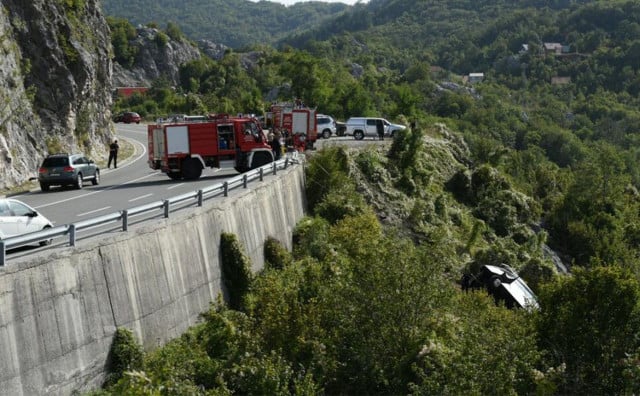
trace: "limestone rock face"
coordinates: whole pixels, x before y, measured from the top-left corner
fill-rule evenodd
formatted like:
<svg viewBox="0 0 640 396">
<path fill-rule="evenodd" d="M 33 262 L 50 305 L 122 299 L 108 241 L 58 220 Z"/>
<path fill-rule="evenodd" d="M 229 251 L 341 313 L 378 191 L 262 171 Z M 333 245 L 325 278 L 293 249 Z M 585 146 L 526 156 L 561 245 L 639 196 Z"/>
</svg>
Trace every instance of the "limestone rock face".
<svg viewBox="0 0 640 396">
<path fill-rule="evenodd" d="M 139 86 L 149 87 L 154 80 L 161 78 L 165 79 L 175 86 L 179 85 L 179 74 L 180 66 L 193 60 L 200 59 L 201 53 L 197 46 L 186 40 L 173 40 L 169 38 L 162 32 L 155 28 L 138 26 L 136 38 L 129 45 L 137 48 L 137 56 L 134 64 L 128 69 L 118 65 L 114 68 L 114 83 L 116 87 Z"/>
<path fill-rule="evenodd" d="M 12 188 L 37 174 L 37 168 L 44 156 L 51 152 L 78 151 L 94 156 L 102 155 L 112 132 L 110 123 L 112 61 L 109 31 L 98 0 L 67 2 L 44 0 L 2 0 L 0 11 L 0 48 L 3 54 L 0 58 L 0 189 Z"/>
</svg>

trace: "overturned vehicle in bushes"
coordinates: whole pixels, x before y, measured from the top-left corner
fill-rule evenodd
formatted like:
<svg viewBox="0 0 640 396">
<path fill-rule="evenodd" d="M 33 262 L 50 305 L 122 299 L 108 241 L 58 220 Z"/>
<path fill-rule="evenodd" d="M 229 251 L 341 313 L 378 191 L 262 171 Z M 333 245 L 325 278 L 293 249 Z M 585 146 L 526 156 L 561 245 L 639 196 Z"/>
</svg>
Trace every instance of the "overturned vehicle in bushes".
<svg viewBox="0 0 640 396">
<path fill-rule="evenodd" d="M 526 283 L 518 274 L 514 269 L 506 265 L 497 266 L 493 265 L 483 265 L 478 272 L 473 274 L 467 273 L 462 276 L 461 283 L 462 290 L 479 289 L 484 289 L 493 297 L 497 304 L 501 303 L 510 308 L 520 308 L 537 310 L 539 307 L 536 296 Z"/>
</svg>

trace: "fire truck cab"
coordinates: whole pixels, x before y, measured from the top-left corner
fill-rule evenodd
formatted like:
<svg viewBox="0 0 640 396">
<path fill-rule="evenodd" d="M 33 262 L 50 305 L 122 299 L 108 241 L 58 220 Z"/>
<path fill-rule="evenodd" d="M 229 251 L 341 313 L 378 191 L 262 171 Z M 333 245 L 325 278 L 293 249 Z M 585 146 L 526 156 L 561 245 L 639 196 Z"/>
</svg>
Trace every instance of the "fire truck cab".
<svg viewBox="0 0 640 396">
<path fill-rule="evenodd" d="M 200 177 L 205 167 L 214 167 L 218 168 L 232 166 L 241 173 L 261 166 L 274 161 L 274 156 L 265 134 L 256 118 L 242 116 L 232 117 L 226 114 L 215 115 L 204 121 L 148 124 L 148 149 L 149 154 L 148 163 L 152 169 L 158 169 L 165 173 L 172 179 L 196 180 Z"/>
</svg>

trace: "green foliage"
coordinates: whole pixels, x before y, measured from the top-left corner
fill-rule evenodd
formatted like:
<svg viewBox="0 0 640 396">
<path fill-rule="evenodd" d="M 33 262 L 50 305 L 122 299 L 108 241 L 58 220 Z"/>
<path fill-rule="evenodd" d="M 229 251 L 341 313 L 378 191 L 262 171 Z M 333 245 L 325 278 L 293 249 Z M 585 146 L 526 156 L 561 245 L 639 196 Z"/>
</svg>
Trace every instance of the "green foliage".
<svg viewBox="0 0 640 396">
<path fill-rule="evenodd" d="M 251 264 L 249 258 L 245 255 L 241 246 L 234 234 L 225 233 L 221 234 L 220 251 L 222 278 L 228 298 L 229 308 L 237 310 L 241 310 L 243 306 L 243 300 L 246 294 L 250 290 L 252 279 Z"/>
<path fill-rule="evenodd" d="M 50 135 L 46 137 L 46 139 L 45 144 L 47 148 L 47 152 L 50 154 L 61 153 L 65 152 L 65 150 L 59 137 L 55 135 Z"/>
<path fill-rule="evenodd" d="M 547 351 L 546 356 L 552 366 L 566 366 L 558 393 L 569 394 L 627 394 L 636 390 L 639 379 L 637 371 L 630 370 L 629 362 L 626 358 L 637 354 L 639 345 L 637 335 L 640 330 L 640 286 L 636 277 L 632 276 L 629 272 L 616 267 L 598 267 L 591 270 L 576 269 L 573 276 L 558 280 L 543 287 L 539 296 L 542 307 L 538 329 L 540 345 Z"/>
<path fill-rule="evenodd" d="M 136 28 L 125 19 L 112 17 L 107 17 L 107 21 L 111 34 L 111 43 L 113 48 L 115 60 L 121 65 L 126 68 L 132 67 L 134 63 L 139 50 L 137 46 L 130 45 L 130 41 L 136 38 Z"/>
<path fill-rule="evenodd" d="M 169 40 L 169 36 L 166 34 L 160 31 L 158 31 L 154 38 L 154 40 L 158 48 L 164 48 L 167 44 Z"/>
<path fill-rule="evenodd" d="M 353 185 L 349 178 L 348 171 L 348 154 L 344 148 L 335 146 L 325 149 L 319 152 L 314 156 L 314 160 L 305 169 L 307 202 L 310 210 L 313 212 L 318 204 L 323 201 L 326 201 L 325 197 L 331 192 L 343 189 Z"/>
<path fill-rule="evenodd" d="M 115 332 L 108 358 L 108 374 L 105 386 L 113 385 L 125 376 L 125 372 L 138 370 L 142 368 L 144 354 L 141 345 L 135 339 L 131 331 L 124 328 L 118 328 Z"/>
<path fill-rule="evenodd" d="M 423 155 L 424 153 L 424 133 L 420 130 L 415 128 L 398 132 L 394 138 L 392 145 L 389 151 L 389 158 L 393 160 L 397 170 L 400 174 L 396 187 L 407 194 L 412 195 L 425 191 L 431 179 L 431 175 L 433 171 L 429 166 L 430 160 Z"/>
<path fill-rule="evenodd" d="M 534 376 L 540 361 L 540 355 L 536 348 L 535 331 L 531 318 L 523 311 L 509 311 L 494 305 L 492 300 L 482 293 L 474 292 L 460 296 L 457 307 L 451 314 L 456 315 L 442 320 L 450 322 L 447 331 L 444 327 L 441 333 L 431 335 L 421 348 L 412 367 L 418 378 L 411 388 L 413 394 L 449 394 L 453 395 L 468 394 L 498 394 L 502 395 L 533 394 L 540 390 L 539 381 Z"/>
<path fill-rule="evenodd" d="M 174 22 L 169 21 L 168 23 L 167 21 L 166 33 L 171 40 L 178 41 L 182 41 L 184 37 L 184 36 L 179 26 L 179 25 Z"/>
<path fill-rule="evenodd" d="M 290 253 L 286 249 L 280 242 L 280 241 L 272 237 L 268 237 L 264 244 L 265 268 L 268 269 L 275 269 L 280 270 L 290 265 L 293 259 Z"/>
<path fill-rule="evenodd" d="M 106 14 L 130 19 L 134 25 L 145 24 L 154 21 L 172 21 L 192 40 L 205 39 L 235 48 L 242 48 L 257 42 L 275 44 L 280 38 L 307 27 L 316 25 L 339 14 L 347 8 L 345 4 L 333 3 L 304 3 L 289 7 L 274 3 L 239 3 L 232 0 L 216 0 L 186 4 L 172 0 L 161 0 L 154 2 L 115 0 L 111 0 L 103 2 L 103 7 Z"/>
<path fill-rule="evenodd" d="M 319 217 L 304 217 L 297 225 L 293 232 L 293 239 L 294 245 L 293 254 L 294 258 L 299 259 L 307 256 L 319 259 L 323 259 L 332 250 L 328 243 L 328 233 L 330 225 L 327 220 Z"/>
<path fill-rule="evenodd" d="M 191 39 L 200 35 L 233 46 L 220 61 L 203 58 L 181 66 L 178 89 L 170 81 L 156 80 L 147 96 L 117 101 L 116 108 L 137 111 L 152 118 L 163 113 L 264 112 L 267 102 L 302 97 L 305 103 L 340 119 L 371 115 L 416 120 L 421 127 L 437 122 L 456 132 L 434 138 L 433 128 L 415 128 L 396 135 L 388 153 L 372 148 L 356 153 L 335 146 L 315 153 L 305 168 L 310 215 L 296 226 L 292 258 L 274 241 L 265 242 L 265 271 L 252 283 L 247 261 L 236 244 L 220 253 L 234 258 L 229 277 L 235 277 L 233 306 L 245 314 L 218 307 L 207 313 L 204 326 L 168 353 L 153 359 L 153 370 L 128 373 L 123 380 L 136 394 L 174 388 L 177 393 L 197 393 L 198 386 L 216 394 L 639 394 L 638 297 L 637 277 L 640 272 L 640 167 L 637 132 L 640 85 L 640 7 L 634 2 L 446 1 L 375 1 L 350 7 L 308 3 L 286 8 L 265 2 L 239 5 L 217 0 L 203 7 L 216 7 L 216 13 L 188 12 L 179 25 Z M 483 293 L 459 293 L 453 282 L 465 265 L 470 272 L 484 264 L 513 266 L 540 296 L 541 312 L 508 311 Z M 114 52 L 119 63 L 132 66 L 137 52 L 130 46 L 132 26 L 112 20 Z M 573 277 L 560 278 L 541 253 L 546 242 L 577 269 Z M 176 4 L 159 3 L 142 13 L 156 20 L 173 20 Z M 559 55 L 545 53 L 543 42 L 568 44 L 570 53 Z M 317 29 L 293 32 L 298 20 L 309 24 L 331 14 Z M 484 83 L 468 85 L 464 76 L 473 71 L 485 72 Z M 284 33 L 295 32 L 276 49 L 249 42 L 272 43 Z M 167 23 L 167 37 L 181 39 L 177 23 Z M 570 77 L 569 84 L 551 84 L 552 77 Z M 399 227 L 408 239 L 394 233 L 388 223 Z M 244 51 L 250 51 L 252 63 L 248 68 Z"/>
</svg>

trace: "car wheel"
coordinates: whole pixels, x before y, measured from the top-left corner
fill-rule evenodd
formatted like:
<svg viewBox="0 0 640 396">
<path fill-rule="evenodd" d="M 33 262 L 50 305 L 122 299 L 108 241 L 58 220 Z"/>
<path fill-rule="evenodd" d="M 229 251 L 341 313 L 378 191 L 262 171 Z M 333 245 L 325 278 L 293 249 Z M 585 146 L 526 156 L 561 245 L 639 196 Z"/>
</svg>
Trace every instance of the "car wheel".
<svg viewBox="0 0 640 396">
<path fill-rule="evenodd" d="M 44 183 L 40 183 L 40 187 L 43 192 L 46 192 L 50 190 L 50 186 L 48 184 Z"/>
<path fill-rule="evenodd" d="M 362 140 L 364 137 L 364 133 L 361 131 L 359 130 L 354 132 L 354 136 L 355 140 Z"/>
<path fill-rule="evenodd" d="M 494 290 L 498 289 L 501 285 L 502 283 L 501 279 L 497 276 L 493 276 L 490 278 L 489 285 L 493 290 Z"/>
<path fill-rule="evenodd" d="M 79 173 L 76 178 L 75 183 L 76 190 L 77 189 L 82 189 L 83 187 L 83 177 L 81 173 Z"/>
<path fill-rule="evenodd" d="M 47 239 L 49 240 L 41 241 L 40 240 L 39 245 L 42 246 L 46 246 L 51 245 L 52 241 L 52 239 Z M 50 228 L 52 227 L 47 226 L 42 229 L 45 230 Z"/>
<path fill-rule="evenodd" d="M 94 185 L 98 185 L 100 181 L 100 174 L 99 170 L 96 170 L 94 179 L 92 180 L 92 184 Z"/>
<path fill-rule="evenodd" d="M 331 135 L 331 131 L 328 129 L 326 129 L 322 131 L 322 137 L 325 139 L 329 139 Z"/>
</svg>

